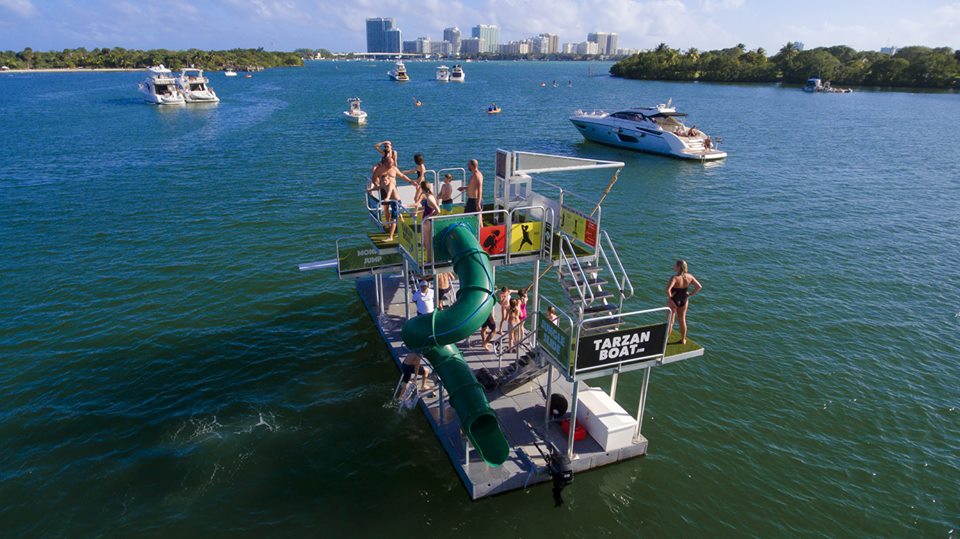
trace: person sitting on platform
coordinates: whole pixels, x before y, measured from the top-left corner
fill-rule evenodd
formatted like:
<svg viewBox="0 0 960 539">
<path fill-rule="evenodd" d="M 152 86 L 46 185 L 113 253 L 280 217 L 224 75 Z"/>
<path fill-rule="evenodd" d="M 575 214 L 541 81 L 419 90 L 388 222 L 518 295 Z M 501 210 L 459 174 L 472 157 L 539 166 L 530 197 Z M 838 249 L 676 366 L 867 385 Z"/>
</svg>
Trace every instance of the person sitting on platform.
<svg viewBox="0 0 960 539">
<path fill-rule="evenodd" d="M 423 280 L 419 282 L 419 289 L 413 292 L 412 299 L 417 304 L 417 315 L 431 314 L 435 309 L 434 296 L 434 292 L 431 290 L 427 281 Z"/>
<path fill-rule="evenodd" d="M 552 305 L 547 308 L 547 318 L 549 322 L 559 325 L 559 317 L 554 307 Z"/>
</svg>

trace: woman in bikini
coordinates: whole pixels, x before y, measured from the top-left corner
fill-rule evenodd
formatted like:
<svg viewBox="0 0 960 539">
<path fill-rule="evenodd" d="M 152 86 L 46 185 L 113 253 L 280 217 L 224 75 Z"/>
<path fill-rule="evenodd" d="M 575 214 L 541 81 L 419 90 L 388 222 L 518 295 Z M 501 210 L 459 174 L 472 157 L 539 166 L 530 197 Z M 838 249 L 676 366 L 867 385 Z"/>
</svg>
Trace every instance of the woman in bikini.
<svg viewBox="0 0 960 539">
<path fill-rule="evenodd" d="M 501 319 L 498 331 L 499 335 L 503 333 L 503 325 L 508 322 L 508 317 L 511 299 L 511 290 L 506 287 L 502 287 L 498 294 L 498 299 L 501 309 Z"/>
<path fill-rule="evenodd" d="M 678 318 L 681 332 L 680 344 L 686 344 L 687 326 L 685 317 L 689 306 L 688 299 L 702 290 L 702 286 L 693 275 L 688 272 L 687 262 L 683 260 L 678 260 L 674 267 L 676 274 L 669 280 L 666 292 L 668 299 L 667 305 L 671 311 L 668 334 L 672 331 L 674 320 Z M 692 292 L 689 287 L 693 287 Z"/>
<path fill-rule="evenodd" d="M 440 208 L 436 198 L 433 193 L 429 183 L 423 179 L 419 184 L 421 192 L 422 218 L 423 244 L 426 256 L 425 260 L 432 260 L 432 221 L 427 218 L 440 214 Z"/>
<path fill-rule="evenodd" d="M 518 290 L 519 322 L 519 340 L 522 340 L 525 336 L 525 320 L 527 317 L 527 290 Z"/>
</svg>

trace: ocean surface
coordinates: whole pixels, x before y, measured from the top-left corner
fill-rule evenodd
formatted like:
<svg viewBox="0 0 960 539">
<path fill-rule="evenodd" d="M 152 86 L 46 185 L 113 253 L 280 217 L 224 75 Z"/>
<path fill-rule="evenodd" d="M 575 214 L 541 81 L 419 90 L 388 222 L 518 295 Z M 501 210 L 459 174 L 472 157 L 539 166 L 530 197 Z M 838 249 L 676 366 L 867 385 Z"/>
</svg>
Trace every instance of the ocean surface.
<svg viewBox="0 0 960 539">
<path fill-rule="evenodd" d="M 430 537 L 960 536 L 960 95 L 863 90 L 846 95 L 807 95 L 795 87 L 627 81 L 605 77 L 609 63 L 466 63 L 467 84 L 434 83 L 434 63 L 408 63 L 413 82 L 403 85 L 387 81 L 388 63 L 319 62 L 234 78 L 209 74 L 223 101 L 218 107 L 157 108 L 139 101 L 140 73 L 3 74 L 0 81 L 0 535 L 7 537 Z M 636 308 L 661 306 L 673 259 L 683 256 L 705 288 L 689 308 L 690 335 L 706 346 L 706 356 L 655 370 L 643 428 L 651 443 L 647 457 L 577 475 L 560 508 L 554 508 L 548 484 L 472 503 L 423 417 L 384 407 L 399 375 L 350 282 L 327 272 L 297 272 L 297 263 L 332 258 L 336 236 L 371 230 L 361 206 L 360 180 L 378 158 L 371 146 L 392 139 L 405 167 L 422 151 L 430 169 L 461 165 L 476 157 L 490 180 L 496 148 L 621 160 L 627 164 L 605 205 L 603 225 L 613 237 L 637 288 Z M 567 119 L 572 110 L 650 105 L 671 99 L 701 129 L 722 139 L 730 158 L 706 165 L 622 151 L 585 142 Z M 596 200 L 610 178 L 608 173 L 564 176 L 568 188 Z M 348 126 L 339 119 L 351 96 L 360 96 L 371 120 L 364 128 Z M 618 398 L 635 404 L 641 376 L 622 376 Z M 496 117 L 483 113 L 494 100 L 504 111 Z"/>
</svg>

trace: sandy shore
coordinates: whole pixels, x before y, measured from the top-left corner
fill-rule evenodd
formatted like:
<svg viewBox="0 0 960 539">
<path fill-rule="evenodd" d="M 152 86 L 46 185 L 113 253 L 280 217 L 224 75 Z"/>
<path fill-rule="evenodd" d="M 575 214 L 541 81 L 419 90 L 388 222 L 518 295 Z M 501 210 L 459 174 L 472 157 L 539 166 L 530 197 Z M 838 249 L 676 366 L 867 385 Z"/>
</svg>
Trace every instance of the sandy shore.
<svg viewBox="0 0 960 539">
<path fill-rule="evenodd" d="M 12 69 L 0 71 L 0 73 L 48 73 L 71 72 L 119 72 L 142 71 L 144 68 L 44 68 L 42 69 Z"/>
</svg>

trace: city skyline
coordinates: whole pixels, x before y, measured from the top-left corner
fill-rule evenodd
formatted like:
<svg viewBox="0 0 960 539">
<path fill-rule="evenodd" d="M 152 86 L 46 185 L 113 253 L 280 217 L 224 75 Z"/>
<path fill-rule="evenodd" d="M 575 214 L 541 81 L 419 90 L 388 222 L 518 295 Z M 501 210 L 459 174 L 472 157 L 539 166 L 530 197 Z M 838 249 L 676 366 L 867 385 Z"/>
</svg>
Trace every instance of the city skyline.
<svg viewBox="0 0 960 539">
<path fill-rule="evenodd" d="M 418 4 L 389 0 L 374 3 L 366 0 L 345 4 L 321 0 L 170 0 L 162 5 L 114 0 L 90 0 L 81 4 L 68 0 L 0 0 L 0 49 L 19 50 L 29 46 L 39 51 L 81 47 L 165 48 L 169 49 L 259 47 L 275 50 L 320 47 L 338 51 L 365 51 L 364 21 L 367 17 L 388 16 L 396 18 L 406 40 L 424 36 L 440 42 L 444 28 L 459 26 L 462 38 L 470 38 L 472 28 L 479 24 L 497 25 L 500 43 L 522 40 L 544 33 L 558 34 L 562 43 L 578 43 L 590 32 L 618 33 L 618 48 L 649 49 L 662 42 L 677 48 L 717 49 L 742 43 L 752 50 L 761 47 L 772 53 L 789 41 L 802 41 L 810 48 L 843 44 L 862 50 L 876 50 L 885 46 L 918 45 L 960 47 L 960 1 L 916 0 L 906 11 L 899 2 L 888 0 L 839 3 L 819 0 L 804 2 L 763 3 L 752 0 L 556 0 L 547 11 L 507 0 L 462 0 L 453 4 L 430 0 Z"/>
</svg>

